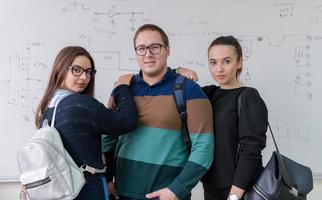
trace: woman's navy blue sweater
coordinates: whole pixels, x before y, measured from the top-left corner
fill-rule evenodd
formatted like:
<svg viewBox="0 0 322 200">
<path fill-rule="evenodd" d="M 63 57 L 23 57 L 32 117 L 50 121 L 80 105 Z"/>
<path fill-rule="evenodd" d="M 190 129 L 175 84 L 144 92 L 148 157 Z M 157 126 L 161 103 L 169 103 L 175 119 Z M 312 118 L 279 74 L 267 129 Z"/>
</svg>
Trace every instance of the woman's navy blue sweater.
<svg viewBox="0 0 322 200">
<path fill-rule="evenodd" d="M 136 105 L 130 91 L 129 86 L 125 85 L 121 85 L 114 89 L 114 95 L 117 105 L 117 111 L 108 108 L 94 98 L 83 94 L 72 94 L 61 100 L 56 111 L 55 127 L 59 131 L 65 148 L 72 157 L 78 166 L 85 164 L 101 169 L 104 168 L 102 160 L 101 139 L 102 134 L 119 135 L 132 131 L 137 127 L 137 112 Z M 50 108 L 44 113 L 43 120 L 46 119 L 51 123 L 52 116 L 54 108 Z"/>
</svg>

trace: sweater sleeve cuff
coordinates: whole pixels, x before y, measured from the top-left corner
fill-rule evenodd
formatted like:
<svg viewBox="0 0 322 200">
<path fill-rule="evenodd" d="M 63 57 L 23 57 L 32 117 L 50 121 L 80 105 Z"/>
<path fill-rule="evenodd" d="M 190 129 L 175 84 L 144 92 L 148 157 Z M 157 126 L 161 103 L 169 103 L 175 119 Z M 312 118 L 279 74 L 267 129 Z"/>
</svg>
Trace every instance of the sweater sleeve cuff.
<svg viewBox="0 0 322 200">
<path fill-rule="evenodd" d="M 123 90 L 129 90 L 129 86 L 125 84 L 121 84 L 123 85 L 120 85 L 113 89 L 112 94 L 113 97 L 117 97 L 118 94 Z"/>
<path fill-rule="evenodd" d="M 250 182 L 250 180 L 242 178 L 243 177 L 239 177 L 235 175 L 233 182 L 233 186 L 234 185 L 244 190 L 245 190 L 249 189 L 247 188 Z"/>
<path fill-rule="evenodd" d="M 112 95 L 114 98 L 115 102 L 117 105 L 122 101 L 127 99 L 132 96 L 131 95 L 130 87 L 127 85 L 124 84 L 120 85 L 113 90 Z"/>
<path fill-rule="evenodd" d="M 185 199 L 185 198 L 189 192 L 190 191 L 187 191 L 184 185 L 177 179 L 176 178 L 168 188 L 175 194 L 178 199 Z"/>
</svg>

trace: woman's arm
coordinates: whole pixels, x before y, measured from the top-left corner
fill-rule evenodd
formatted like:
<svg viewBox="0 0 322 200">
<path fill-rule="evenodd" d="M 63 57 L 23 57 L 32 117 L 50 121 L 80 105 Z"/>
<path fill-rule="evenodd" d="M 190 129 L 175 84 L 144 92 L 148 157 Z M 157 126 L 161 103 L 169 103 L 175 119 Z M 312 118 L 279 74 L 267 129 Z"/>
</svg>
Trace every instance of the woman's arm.
<svg viewBox="0 0 322 200">
<path fill-rule="evenodd" d="M 106 108 L 104 105 L 104 109 L 99 114 L 100 126 L 104 134 L 113 135 L 120 135 L 132 131 L 137 127 L 138 121 L 138 117 L 137 110 L 135 102 L 131 93 L 130 86 L 122 84 L 118 86 L 113 90 L 113 94 L 110 101 L 110 103 L 116 107 L 112 108 Z"/>
<path fill-rule="evenodd" d="M 266 135 L 267 127 L 268 115 L 265 103 L 261 98 L 256 89 L 252 88 L 246 88 L 241 94 L 241 103 L 239 121 L 239 143 L 240 147 L 239 152 L 239 158 L 237 163 L 236 170 L 234 176 L 233 185 L 239 188 L 244 190 L 249 188 L 256 178 L 262 167 L 262 151 L 266 145 Z"/>
</svg>

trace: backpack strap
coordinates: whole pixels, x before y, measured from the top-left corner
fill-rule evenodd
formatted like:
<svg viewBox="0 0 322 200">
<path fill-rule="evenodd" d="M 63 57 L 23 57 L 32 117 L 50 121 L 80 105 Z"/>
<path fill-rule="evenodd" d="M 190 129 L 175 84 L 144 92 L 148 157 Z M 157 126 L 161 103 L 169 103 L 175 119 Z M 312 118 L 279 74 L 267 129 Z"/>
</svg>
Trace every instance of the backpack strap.
<svg viewBox="0 0 322 200">
<path fill-rule="evenodd" d="M 50 127 L 54 127 L 55 121 L 56 111 L 58 107 L 58 105 L 63 99 L 73 93 L 70 93 L 72 92 L 62 90 L 58 90 L 55 94 L 53 98 L 49 104 L 51 104 L 48 106 L 54 106 L 54 109 L 52 119 L 50 126 Z M 84 164 L 80 166 L 80 170 L 83 172 L 86 172 L 84 171 L 91 173 L 91 174 L 104 173 L 106 172 L 106 167 L 102 168 L 104 169 L 100 169 L 87 165 L 88 164 Z M 47 123 L 49 122 L 44 122 Z"/>
<path fill-rule="evenodd" d="M 55 105 L 53 113 L 52 120 L 50 126 L 50 127 L 54 127 L 55 122 L 55 118 L 57 107 L 60 101 L 61 100 L 57 101 L 57 103 Z"/>
<path fill-rule="evenodd" d="M 60 89 L 56 91 L 48 106 L 49 108 L 53 106 L 54 108 L 53 114 L 51 122 L 50 127 L 54 127 L 55 122 L 56 110 L 58 106 L 58 105 L 62 99 L 63 100 L 66 97 L 72 94 L 72 92 L 65 90 Z"/>
<path fill-rule="evenodd" d="M 181 132 L 183 135 L 184 142 L 187 147 L 189 152 L 191 152 L 191 140 L 189 135 L 189 131 L 187 125 L 187 118 L 188 116 L 186 110 L 186 105 L 185 86 L 186 78 L 182 76 L 178 75 L 180 76 L 177 76 L 174 84 L 173 85 L 173 94 L 176 104 L 177 109 L 179 113 L 181 121 Z"/>
</svg>

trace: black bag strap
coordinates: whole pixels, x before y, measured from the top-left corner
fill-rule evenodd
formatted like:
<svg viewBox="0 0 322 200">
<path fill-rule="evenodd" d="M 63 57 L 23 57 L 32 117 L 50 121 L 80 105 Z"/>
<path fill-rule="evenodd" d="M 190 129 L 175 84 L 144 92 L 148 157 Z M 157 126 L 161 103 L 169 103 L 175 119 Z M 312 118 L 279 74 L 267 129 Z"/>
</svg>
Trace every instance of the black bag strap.
<svg viewBox="0 0 322 200">
<path fill-rule="evenodd" d="M 191 152 L 191 141 L 187 124 L 187 118 L 188 116 L 186 110 L 186 105 L 185 86 L 186 78 L 182 76 L 178 75 L 176 78 L 175 82 L 173 85 L 173 95 L 175 100 L 176 106 L 180 116 L 181 122 L 181 133 L 183 134 L 183 138 L 184 142 L 187 147 L 189 152 Z"/>
</svg>

